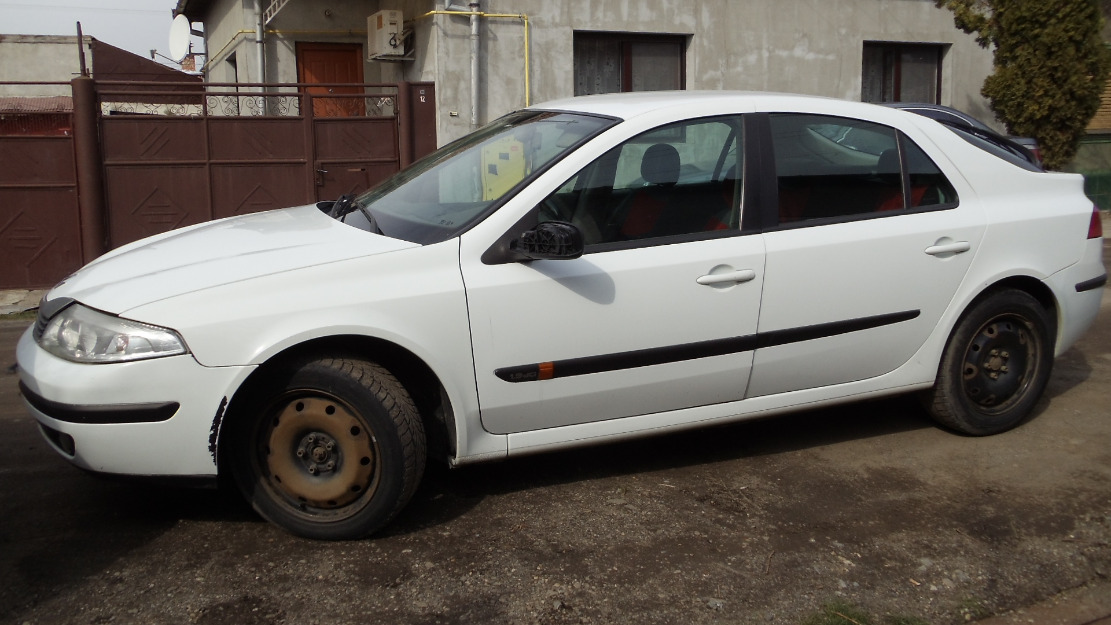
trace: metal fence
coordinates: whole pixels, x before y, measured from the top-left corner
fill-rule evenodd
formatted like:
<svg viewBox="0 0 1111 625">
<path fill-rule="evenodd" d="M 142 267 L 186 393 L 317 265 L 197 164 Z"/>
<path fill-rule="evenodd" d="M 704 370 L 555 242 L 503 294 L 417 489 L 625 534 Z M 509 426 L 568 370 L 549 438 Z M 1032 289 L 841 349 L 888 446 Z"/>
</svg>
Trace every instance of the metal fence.
<svg viewBox="0 0 1111 625">
<path fill-rule="evenodd" d="M 43 117 L 15 119 L 0 109 L 0 288 L 28 288 L 49 285 L 108 249 L 166 230 L 211 219 L 327 199 L 365 190 L 435 147 L 435 89 L 431 83 L 361 84 L 251 84 L 96 82 L 81 78 L 73 80 L 73 112 L 56 119 L 58 132 L 27 133 L 24 129 L 52 124 Z"/>
</svg>

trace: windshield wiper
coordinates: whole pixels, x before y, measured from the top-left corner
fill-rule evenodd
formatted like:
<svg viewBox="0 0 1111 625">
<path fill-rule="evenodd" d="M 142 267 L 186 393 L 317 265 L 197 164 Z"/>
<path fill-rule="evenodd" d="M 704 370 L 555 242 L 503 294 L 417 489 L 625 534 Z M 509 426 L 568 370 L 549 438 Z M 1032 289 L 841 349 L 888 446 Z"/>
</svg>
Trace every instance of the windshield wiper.
<svg viewBox="0 0 1111 625">
<path fill-rule="evenodd" d="M 355 210 L 359 210 L 367 220 L 371 232 L 378 234 L 383 234 L 382 230 L 377 226 L 376 220 L 370 211 L 360 203 L 356 201 L 354 196 L 349 194 L 343 194 L 334 203 L 329 214 L 333 218 L 339 219 L 344 224 L 346 216 Z"/>
<path fill-rule="evenodd" d="M 347 194 L 343 194 L 334 202 L 329 212 L 329 216 L 340 220 L 355 209 L 354 196 Z"/>
</svg>

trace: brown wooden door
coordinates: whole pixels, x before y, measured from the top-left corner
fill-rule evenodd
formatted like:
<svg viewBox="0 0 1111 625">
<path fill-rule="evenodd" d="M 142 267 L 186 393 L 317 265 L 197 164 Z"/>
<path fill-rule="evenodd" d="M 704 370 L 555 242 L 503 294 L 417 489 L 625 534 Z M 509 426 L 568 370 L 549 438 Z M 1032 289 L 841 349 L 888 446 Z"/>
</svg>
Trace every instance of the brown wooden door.
<svg viewBox="0 0 1111 625">
<path fill-rule="evenodd" d="M 302 83 L 334 84 L 339 83 L 363 83 L 362 45 L 357 44 L 297 43 L 298 80 Z M 365 115 L 365 106 L 363 102 L 361 87 L 307 87 L 305 91 L 313 95 L 313 114 L 317 117 L 360 117 Z M 346 93 L 358 97 L 343 97 Z"/>
</svg>

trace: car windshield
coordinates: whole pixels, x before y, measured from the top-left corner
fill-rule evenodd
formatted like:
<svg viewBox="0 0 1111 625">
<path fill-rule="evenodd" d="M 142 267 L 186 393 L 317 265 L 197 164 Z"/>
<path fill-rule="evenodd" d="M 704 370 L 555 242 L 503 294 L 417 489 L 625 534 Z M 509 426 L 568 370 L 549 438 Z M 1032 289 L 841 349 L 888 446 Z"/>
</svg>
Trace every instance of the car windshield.
<svg viewBox="0 0 1111 625">
<path fill-rule="evenodd" d="M 356 198 L 344 218 L 345 223 L 392 237 L 422 244 L 436 243 L 455 236 L 490 213 L 524 183 L 618 120 L 606 117 L 560 112 L 525 110 L 505 116 L 471 134 L 441 148 Z"/>
</svg>

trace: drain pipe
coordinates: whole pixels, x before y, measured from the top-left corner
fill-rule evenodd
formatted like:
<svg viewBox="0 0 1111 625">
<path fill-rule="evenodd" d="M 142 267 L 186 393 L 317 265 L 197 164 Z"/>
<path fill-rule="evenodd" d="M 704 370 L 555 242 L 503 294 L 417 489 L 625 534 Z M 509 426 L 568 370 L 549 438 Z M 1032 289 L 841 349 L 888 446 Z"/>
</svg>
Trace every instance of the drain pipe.
<svg viewBox="0 0 1111 625">
<path fill-rule="evenodd" d="M 471 32 L 470 37 L 471 49 L 470 53 L 471 87 L 471 116 L 470 123 L 472 131 L 478 128 L 479 84 L 479 57 L 480 47 L 479 24 L 479 5 L 478 1 L 471 1 L 468 6 L 470 10 L 470 24 Z"/>
<path fill-rule="evenodd" d="M 451 4 L 451 0 L 446 0 L 445 9 L 430 11 L 422 17 L 427 17 L 439 15 L 468 16 L 470 20 L 471 34 L 470 68 L 471 72 L 471 117 L 470 122 L 471 130 L 478 129 L 479 89 L 479 57 L 481 40 L 478 27 L 479 20 L 483 18 L 509 18 L 522 20 L 524 25 L 524 101 L 526 107 L 530 105 L 529 22 L 528 14 L 505 14 L 485 13 L 480 11 L 478 0 L 472 0 L 467 6 L 468 10 L 464 11 L 462 6 Z"/>
<path fill-rule="evenodd" d="M 267 60 L 266 51 L 266 47 L 264 47 L 263 38 L 266 38 L 266 30 L 263 30 L 264 25 L 262 22 L 262 0 L 254 0 L 254 53 L 257 54 L 259 66 L 259 82 L 267 82 L 267 71 L 266 66 Z M 259 91 L 267 91 L 260 86 Z"/>
<path fill-rule="evenodd" d="M 530 87 L 530 22 L 527 14 L 511 14 L 485 13 L 480 11 L 476 14 L 480 19 L 491 18 L 500 18 L 519 19 L 523 21 L 524 29 L 523 69 L 524 75 L 524 104 L 527 108 L 531 104 Z M 426 13 L 421 17 L 429 17 L 439 15 L 464 16 L 471 16 L 473 12 L 457 5 L 449 4 L 445 5 L 445 10 L 436 10 Z M 472 65 L 472 76 L 477 76 L 477 65 Z M 472 60 L 477 59 L 477 54 L 472 56 Z M 471 93 L 477 93 L 477 89 L 473 89 Z M 477 111 L 477 106 L 471 108 Z"/>
</svg>

